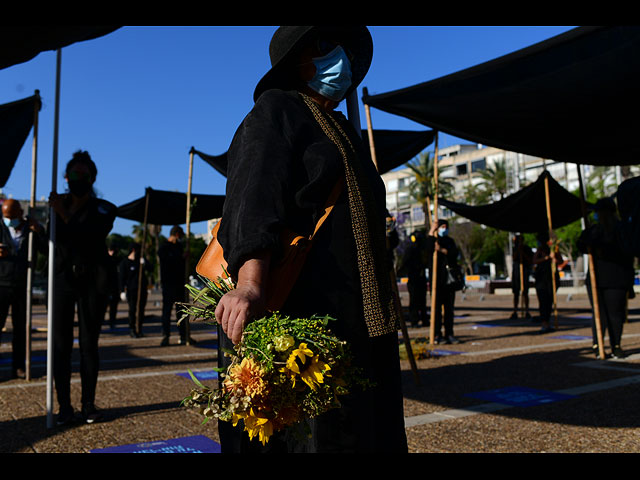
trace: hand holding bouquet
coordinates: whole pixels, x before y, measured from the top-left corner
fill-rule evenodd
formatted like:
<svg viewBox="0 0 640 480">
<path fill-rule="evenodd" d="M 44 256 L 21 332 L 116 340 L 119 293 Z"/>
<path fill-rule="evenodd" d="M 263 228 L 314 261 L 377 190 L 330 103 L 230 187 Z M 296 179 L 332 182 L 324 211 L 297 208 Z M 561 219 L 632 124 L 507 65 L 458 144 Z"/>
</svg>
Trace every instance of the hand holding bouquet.
<svg viewBox="0 0 640 480">
<path fill-rule="evenodd" d="M 340 406 L 338 397 L 347 393 L 350 385 L 356 384 L 365 385 L 357 376 L 351 362 L 348 345 L 334 336 L 329 329 L 331 317 L 292 318 L 274 312 L 247 325 L 241 340 L 229 354 L 232 362 L 226 370 L 220 373 L 218 388 L 213 390 L 203 385 L 191 374 L 197 386 L 183 402 L 187 406 L 198 408 L 207 421 L 212 418 L 237 424 L 241 419 L 250 439 L 257 438 L 265 445 L 272 433 Z M 185 314 L 180 321 L 188 317 L 215 323 L 215 308 L 220 298 L 235 287 L 230 280 L 220 278 L 215 282 L 203 278 L 205 286 L 201 291 L 187 285 L 192 302 L 182 305 Z"/>
</svg>

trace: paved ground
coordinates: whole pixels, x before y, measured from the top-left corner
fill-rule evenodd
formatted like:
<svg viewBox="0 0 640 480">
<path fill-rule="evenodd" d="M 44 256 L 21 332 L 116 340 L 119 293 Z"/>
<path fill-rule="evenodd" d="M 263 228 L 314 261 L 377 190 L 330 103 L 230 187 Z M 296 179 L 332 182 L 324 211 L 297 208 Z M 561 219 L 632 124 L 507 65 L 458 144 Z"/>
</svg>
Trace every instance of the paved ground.
<svg viewBox="0 0 640 480">
<path fill-rule="evenodd" d="M 464 342 L 456 345 L 437 345 L 427 358 L 417 359 L 417 376 L 412 372 L 409 362 L 402 360 L 406 423 L 410 452 L 476 452 L 480 453 L 527 452 L 640 452 L 640 414 L 637 407 L 640 396 L 640 298 L 629 302 L 629 321 L 624 327 L 623 347 L 630 356 L 622 360 L 597 360 L 591 350 L 590 317 L 586 295 L 560 296 L 558 330 L 544 335 L 537 334 L 540 325 L 530 320 L 510 320 L 510 296 L 468 294 L 456 302 L 456 335 Z M 0 349 L 0 453 L 79 453 L 119 447 L 129 451 L 186 451 L 203 447 L 201 440 L 218 441 L 215 423 L 201 425 L 198 415 L 178 405 L 193 383 L 183 376 L 188 370 L 208 372 L 215 362 L 215 329 L 205 325 L 192 326 L 197 345 L 178 346 L 176 332 L 169 347 L 160 347 L 159 297 L 156 292 L 149 300 L 143 338 L 133 339 L 127 334 L 124 303 L 116 330 L 104 327 L 100 340 L 102 366 L 96 399 L 106 416 L 102 423 L 91 425 L 79 423 L 63 428 L 46 428 L 46 316 L 42 305 L 35 309 L 31 381 L 10 379 L 7 360 L 10 355 L 10 321 Z M 409 328 L 417 356 L 424 348 L 428 328 Z M 72 395 L 77 406 L 80 394 L 78 373 L 74 372 Z M 201 441 L 189 445 L 186 440 Z"/>
</svg>

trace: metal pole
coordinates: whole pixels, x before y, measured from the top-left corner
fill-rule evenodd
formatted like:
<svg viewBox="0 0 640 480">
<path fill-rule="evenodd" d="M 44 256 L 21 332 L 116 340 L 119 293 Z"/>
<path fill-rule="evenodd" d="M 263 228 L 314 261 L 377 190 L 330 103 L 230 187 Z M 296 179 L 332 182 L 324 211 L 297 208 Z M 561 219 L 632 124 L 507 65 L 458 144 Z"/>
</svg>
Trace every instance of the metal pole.
<svg viewBox="0 0 640 480">
<path fill-rule="evenodd" d="M 25 377 L 27 381 L 31 381 L 31 340 L 32 318 L 32 287 L 33 281 L 34 259 L 33 251 L 34 245 L 33 231 L 29 229 L 28 238 L 27 271 L 26 290 L 26 323 L 25 327 L 26 331 L 25 358 Z M 35 90 L 36 101 L 34 107 L 34 121 L 33 132 L 32 155 L 31 184 L 31 192 L 28 213 L 30 218 L 35 207 L 37 162 L 38 117 L 39 118 L 40 101 L 39 90 Z"/>
<path fill-rule="evenodd" d="M 50 208 L 50 218 L 49 223 L 50 227 L 48 273 L 48 307 L 47 344 L 47 393 L 46 398 L 47 420 L 47 428 L 53 428 L 53 343 L 55 295 L 55 279 L 54 274 L 56 239 L 56 214 L 53 208 Z M 60 88 L 61 58 L 61 49 L 57 49 L 54 126 L 52 169 L 52 193 L 57 193 L 58 146 L 59 124 Z"/>
<path fill-rule="evenodd" d="M 411 344 L 403 313 L 397 285 L 397 280 L 394 268 L 390 268 L 390 273 L 394 303 L 399 320 L 407 354 L 415 381 L 418 386 L 420 383 L 417 367 L 413 353 Z M 365 104 L 365 108 L 367 124 L 368 136 L 372 160 L 377 170 L 379 171 L 373 135 L 371 116 L 369 105 Z M 386 238 L 387 246 L 387 250 L 389 247 L 389 237 Z M 367 96 L 367 91 L 365 87 L 363 90 L 364 95 Z"/>
<path fill-rule="evenodd" d="M 601 328 L 601 322 L 599 304 L 599 299 L 598 295 L 595 269 L 591 247 L 589 245 L 587 250 L 589 277 L 590 278 L 594 317 L 596 328 L 596 335 L 598 343 L 598 349 L 600 358 L 605 359 L 603 336 Z M 586 202 L 581 165 L 577 164 L 581 206 L 585 230 L 589 225 L 586 209 Z"/>
<path fill-rule="evenodd" d="M 437 279 L 438 259 L 436 246 L 437 240 L 437 236 L 436 236 L 433 255 L 431 272 L 432 274 L 430 279 L 431 283 L 430 336 L 430 344 L 433 346 L 435 342 L 435 323 L 436 315 L 437 293 L 436 291 Z M 434 167 L 434 179 L 435 183 L 434 200 L 434 218 L 432 226 L 437 225 L 438 219 L 438 139 L 439 135 L 436 131 L 435 140 Z"/>
</svg>

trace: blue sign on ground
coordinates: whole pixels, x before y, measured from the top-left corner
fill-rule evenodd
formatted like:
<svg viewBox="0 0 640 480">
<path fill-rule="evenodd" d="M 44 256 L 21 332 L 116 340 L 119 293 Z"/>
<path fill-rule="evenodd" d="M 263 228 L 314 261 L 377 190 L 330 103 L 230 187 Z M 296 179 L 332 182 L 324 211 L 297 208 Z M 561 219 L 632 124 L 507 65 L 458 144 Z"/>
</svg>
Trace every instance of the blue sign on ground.
<svg viewBox="0 0 640 480">
<path fill-rule="evenodd" d="M 540 405 L 572 398 L 575 396 L 572 395 L 562 394 L 550 391 L 534 389 L 525 387 L 506 387 L 503 388 L 467 394 L 465 396 L 508 405 L 524 407 Z"/>
<path fill-rule="evenodd" d="M 593 337 L 577 335 L 573 335 L 567 334 L 569 335 L 561 335 L 550 337 L 551 338 L 557 339 L 574 340 L 588 340 L 592 338 Z"/>
<path fill-rule="evenodd" d="M 461 354 L 463 352 L 452 351 L 436 349 L 435 349 L 431 352 L 435 355 L 441 356 L 445 356 Z"/>
<path fill-rule="evenodd" d="M 205 436 L 199 435 L 168 440 L 126 445 L 90 450 L 90 453 L 220 453 L 221 449 L 219 444 Z"/>
<path fill-rule="evenodd" d="M 218 373 L 213 370 L 208 371 L 204 371 L 192 372 L 195 377 L 200 381 L 205 380 L 218 379 Z M 191 379 L 191 375 L 188 372 L 185 372 L 177 374 L 186 378 Z"/>
</svg>

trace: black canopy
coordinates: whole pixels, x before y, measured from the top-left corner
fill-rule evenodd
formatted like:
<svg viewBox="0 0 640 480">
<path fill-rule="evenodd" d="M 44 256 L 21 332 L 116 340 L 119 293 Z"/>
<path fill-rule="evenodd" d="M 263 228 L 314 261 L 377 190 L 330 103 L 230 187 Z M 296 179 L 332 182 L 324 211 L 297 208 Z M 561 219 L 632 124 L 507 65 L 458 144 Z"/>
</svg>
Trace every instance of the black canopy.
<svg viewBox="0 0 640 480">
<path fill-rule="evenodd" d="M 545 191 L 545 178 L 549 179 L 549 193 L 552 224 L 552 228 L 558 228 L 573 222 L 582 217 L 581 203 L 579 198 L 562 187 L 548 172 L 544 171 L 535 182 L 523 188 L 519 191 L 494 203 L 480 206 L 471 206 L 439 198 L 439 204 L 472 221 L 509 232 L 536 233 L 548 231 L 548 226 Z"/>
<path fill-rule="evenodd" d="M 478 143 L 558 161 L 597 165 L 628 165 L 640 163 L 640 143 L 636 142 L 637 126 L 636 113 L 640 106 L 640 95 L 637 84 L 640 77 L 640 26 L 607 26 L 603 27 L 580 27 L 529 47 L 479 65 L 434 80 L 386 93 L 363 97 L 364 103 L 384 111 L 406 117 L 437 130 Z"/>
<path fill-rule="evenodd" d="M 41 108 L 41 103 L 38 94 L 24 99 L 2 105 L 0 105 L 0 139 L 0 188 L 5 186 L 21 150 L 33 126 L 36 110 Z"/>
<path fill-rule="evenodd" d="M 435 134 L 432 130 L 422 131 L 380 130 L 373 129 L 373 135 L 377 161 L 380 175 L 389 171 L 397 167 L 402 165 L 418 154 L 434 141 Z M 226 152 L 219 155 L 210 155 L 199 151 L 192 147 L 191 152 L 196 154 L 220 173 L 226 177 L 227 160 L 227 156 Z M 370 153 L 369 139 L 367 130 L 362 130 L 362 137 L 365 144 L 367 153 Z"/>
<path fill-rule="evenodd" d="M 177 225 L 186 223 L 186 213 L 187 197 L 186 193 L 148 189 L 149 198 L 147 222 L 156 225 Z M 192 194 L 191 198 L 194 203 L 191 212 L 191 222 L 197 222 L 221 217 L 225 196 L 221 195 Z M 145 209 L 146 195 L 140 198 L 119 207 L 117 215 L 118 217 L 141 222 L 145 221 Z"/>
<path fill-rule="evenodd" d="M 33 58 L 41 52 L 62 48 L 74 43 L 101 37 L 119 28 L 115 26 L 3 26 L 0 30 L 0 70 L 14 65 L 25 62 Z"/>
</svg>

